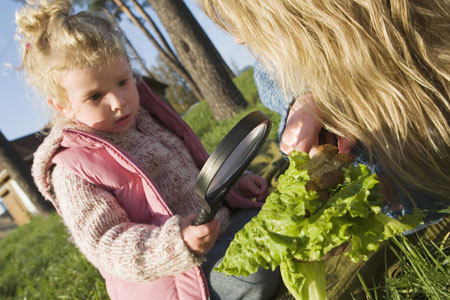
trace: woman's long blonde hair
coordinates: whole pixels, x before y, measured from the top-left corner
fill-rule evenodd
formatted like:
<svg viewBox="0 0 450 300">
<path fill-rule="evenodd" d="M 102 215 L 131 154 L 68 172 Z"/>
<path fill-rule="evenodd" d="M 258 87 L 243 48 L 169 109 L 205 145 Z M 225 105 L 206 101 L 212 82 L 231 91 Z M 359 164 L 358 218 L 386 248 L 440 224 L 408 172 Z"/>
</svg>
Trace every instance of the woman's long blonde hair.
<svg viewBox="0 0 450 300">
<path fill-rule="evenodd" d="M 339 135 L 349 136 L 363 143 L 391 174 L 405 182 L 421 189 L 441 195 L 448 201 L 450 197 L 450 90 L 450 0 L 222 0 L 200 0 L 203 9 L 214 21 L 235 36 L 241 39 L 270 66 L 276 66 L 274 71 L 284 89 L 300 93 L 304 88 L 299 78 L 306 82 L 312 91 L 321 114 L 320 118 L 326 128 Z"/>
<path fill-rule="evenodd" d="M 45 96 L 54 98 L 60 106 L 65 107 L 67 101 L 64 89 L 59 85 L 59 75 L 62 70 L 87 69 L 107 65 L 116 57 L 122 55 L 127 56 L 126 49 L 119 34 L 106 19 L 99 17 L 88 12 L 72 13 L 72 0 L 27 0 L 28 4 L 16 12 L 17 33 L 21 43 L 22 55 L 22 65 L 29 83 Z"/>
</svg>

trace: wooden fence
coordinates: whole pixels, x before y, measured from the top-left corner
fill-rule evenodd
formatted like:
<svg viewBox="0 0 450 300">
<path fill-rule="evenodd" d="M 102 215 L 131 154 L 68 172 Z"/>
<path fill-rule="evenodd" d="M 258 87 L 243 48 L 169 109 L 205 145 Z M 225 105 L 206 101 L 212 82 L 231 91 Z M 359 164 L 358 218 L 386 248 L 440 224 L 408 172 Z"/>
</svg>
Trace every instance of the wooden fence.
<svg viewBox="0 0 450 300">
<path fill-rule="evenodd" d="M 5 169 L 0 172 L 0 197 L 2 198 L 3 202 L 14 221 L 18 226 L 25 224 L 31 219 L 32 215 L 36 214 L 37 210 L 28 197 L 22 190 L 15 180 L 10 177 L 6 169 Z"/>
</svg>

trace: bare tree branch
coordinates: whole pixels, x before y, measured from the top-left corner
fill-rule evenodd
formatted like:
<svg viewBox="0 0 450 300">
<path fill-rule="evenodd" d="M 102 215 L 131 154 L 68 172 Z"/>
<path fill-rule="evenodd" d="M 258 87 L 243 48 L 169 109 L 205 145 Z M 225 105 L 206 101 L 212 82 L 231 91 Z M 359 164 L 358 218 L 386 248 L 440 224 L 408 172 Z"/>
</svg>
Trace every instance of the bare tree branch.
<svg viewBox="0 0 450 300">
<path fill-rule="evenodd" d="M 158 37 L 163 44 L 165 48 L 167 53 L 175 59 L 178 60 L 176 55 L 168 43 L 166 39 L 163 35 L 159 28 L 153 20 L 143 8 L 136 0 L 130 0 L 134 5 L 139 12 L 143 17 L 151 26 L 155 31 Z"/>
<path fill-rule="evenodd" d="M 158 42 L 142 23 L 131 11 L 125 4 L 123 0 L 112 0 L 130 19 L 149 39 L 156 48 L 161 55 L 161 57 L 168 65 L 179 73 L 186 81 L 192 89 L 192 90 L 195 95 L 199 100 L 203 99 L 202 93 L 190 75 L 185 69 L 181 63 L 177 59 L 175 60 L 167 54 Z"/>
</svg>

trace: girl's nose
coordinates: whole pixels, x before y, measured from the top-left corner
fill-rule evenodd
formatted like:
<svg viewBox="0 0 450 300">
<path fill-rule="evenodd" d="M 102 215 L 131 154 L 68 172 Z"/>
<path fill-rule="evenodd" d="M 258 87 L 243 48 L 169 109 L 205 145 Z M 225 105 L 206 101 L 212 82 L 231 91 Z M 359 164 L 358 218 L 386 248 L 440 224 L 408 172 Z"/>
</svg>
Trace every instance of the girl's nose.
<svg viewBox="0 0 450 300">
<path fill-rule="evenodd" d="M 112 111 L 116 111 L 120 110 L 124 108 L 126 104 L 126 102 L 123 96 L 119 93 L 111 93 L 111 97 L 110 101 L 111 109 Z"/>
</svg>

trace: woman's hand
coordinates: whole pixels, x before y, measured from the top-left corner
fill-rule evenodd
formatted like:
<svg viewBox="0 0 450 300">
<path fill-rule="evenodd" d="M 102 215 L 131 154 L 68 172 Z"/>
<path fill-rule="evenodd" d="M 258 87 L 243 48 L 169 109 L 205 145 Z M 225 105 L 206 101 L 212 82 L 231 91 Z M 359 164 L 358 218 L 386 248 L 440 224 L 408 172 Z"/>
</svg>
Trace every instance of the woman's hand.
<svg viewBox="0 0 450 300">
<path fill-rule="evenodd" d="M 292 106 L 288 115 L 285 127 L 280 144 L 280 150 L 286 154 L 290 154 L 294 150 L 301 152 L 305 152 L 312 156 L 316 153 L 318 146 L 326 143 L 338 146 L 340 154 L 341 153 L 349 154 L 353 146 L 353 142 L 348 138 L 337 136 L 328 132 L 323 132 L 322 126 L 314 114 L 319 114 L 315 106 L 313 97 L 311 94 L 307 94 L 302 97 L 301 101 L 297 99 Z"/>
<path fill-rule="evenodd" d="M 193 214 L 188 216 L 181 219 L 181 223 L 182 237 L 186 245 L 192 252 L 198 256 L 201 256 L 207 253 L 212 248 L 220 233 L 220 225 L 217 219 L 214 219 L 208 223 L 196 226 L 191 225 L 197 215 Z"/>
<path fill-rule="evenodd" d="M 258 175 L 250 173 L 246 173 L 240 177 L 236 185 L 238 192 L 242 195 L 247 198 L 251 198 L 255 197 L 257 202 L 262 202 L 267 197 L 268 193 L 268 185 L 265 179 Z"/>
<path fill-rule="evenodd" d="M 319 143 L 319 134 L 322 127 L 318 120 L 312 115 L 315 113 L 313 96 L 311 94 L 303 95 L 302 101 L 296 100 L 293 105 L 292 105 L 288 115 L 285 127 L 280 144 L 280 150 L 286 154 L 290 154 L 294 150 L 309 153 L 318 147 Z"/>
</svg>

